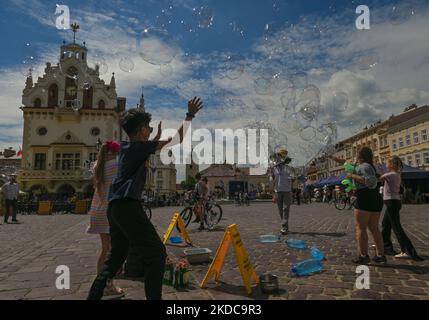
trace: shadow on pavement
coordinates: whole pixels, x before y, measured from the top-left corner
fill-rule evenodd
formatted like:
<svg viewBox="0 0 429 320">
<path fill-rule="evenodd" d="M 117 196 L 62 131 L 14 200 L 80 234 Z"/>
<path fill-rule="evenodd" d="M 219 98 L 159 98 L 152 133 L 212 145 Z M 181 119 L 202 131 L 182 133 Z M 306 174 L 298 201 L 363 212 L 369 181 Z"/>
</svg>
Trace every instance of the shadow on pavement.
<svg viewBox="0 0 429 320">
<path fill-rule="evenodd" d="M 259 286 L 252 286 L 252 294 L 248 295 L 244 286 L 240 285 L 234 285 L 219 281 L 217 286 L 210 288 L 211 290 L 232 295 L 244 297 L 249 299 L 262 300 L 266 300 L 272 297 L 279 297 L 288 294 L 286 290 L 280 288 L 277 293 L 273 294 L 267 294 L 262 292 Z"/>
<path fill-rule="evenodd" d="M 343 237 L 347 235 L 346 233 L 328 233 L 310 232 L 290 232 L 287 234 L 297 234 L 301 235 L 316 236 L 322 236 L 339 237 Z"/>
<path fill-rule="evenodd" d="M 400 265 L 388 264 L 386 265 L 377 265 L 377 267 L 391 269 L 398 269 L 410 271 L 416 274 L 425 274 L 429 273 L 429 266 L 425 266 L 405 265 Z"/>
</svg>

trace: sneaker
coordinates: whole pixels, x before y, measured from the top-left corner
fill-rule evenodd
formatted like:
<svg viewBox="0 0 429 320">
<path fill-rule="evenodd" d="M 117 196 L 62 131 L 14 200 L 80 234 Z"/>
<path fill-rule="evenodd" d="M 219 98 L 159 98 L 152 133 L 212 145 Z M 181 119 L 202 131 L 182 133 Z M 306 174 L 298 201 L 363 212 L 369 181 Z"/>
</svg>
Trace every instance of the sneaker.
<svg viewBox="0 0 429 320">
<path fill-rule="evenodd" d="M 400 253 L 396 255 L 395 256 L 396 259 L 411 259 L 411 258 L 407 253 L 403 252 Z"/>
<path fill-rule="evenodd" d="M 368 255 L 364 256 L 360 256 L 352 260 L 353 263 L 361 265 L 364 264 L 368 264 L 370 261 L 370 259 Z"/>
<path fill-rule="evenodd" d="M 385 256 L 384 255 L 382 256 L 374 256 L 372 259 L 373 262 L 375 263 L 379 263 L 383 264 L 387 263 L 387 260 Z"/>
<path fill-rule="evenodd" d="M 288 234 L 289 230 L 286 228 L 282 228 L 280 231 L 282 235 L 284 235 Z"/>
<path fill-rule="evenodd" d="M 385 251 L 385 255 L 391 256 L 395 256 L 399 254 L 400 253 L 396 252 L 393 248 L 385 248 L 384 251 Z"/>
</svg>

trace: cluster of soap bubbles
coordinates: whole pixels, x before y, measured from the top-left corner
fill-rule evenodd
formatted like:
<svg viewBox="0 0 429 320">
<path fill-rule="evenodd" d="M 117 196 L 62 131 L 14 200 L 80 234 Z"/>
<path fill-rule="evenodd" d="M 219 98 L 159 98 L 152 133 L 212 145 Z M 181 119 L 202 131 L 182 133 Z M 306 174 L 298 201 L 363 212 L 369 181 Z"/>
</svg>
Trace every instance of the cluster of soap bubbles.
<svg viewBox="0 0 429 320">
<path fill-rule="evenodd" d="M 193 12 L 196 17 L 196 19 L 198 23 L 198 27 L 201 28 L 208 28 L 212 26 L 214 21 L 214 13 L 212 9 L 210 7 L 206 6 L 203 6 L 199 7 L 193 8 Z"/>
<path fill-rule="evenodd" d="M 31 75 L 33 79 L 38 77 L 38 70 L 39 62 L 37 54 L 37 52 L 31 43 L 25 43 L 22 49 L 21 58 L 19 69 L 20 73 L 24 76 L 27 77 Z"/>
</svg>

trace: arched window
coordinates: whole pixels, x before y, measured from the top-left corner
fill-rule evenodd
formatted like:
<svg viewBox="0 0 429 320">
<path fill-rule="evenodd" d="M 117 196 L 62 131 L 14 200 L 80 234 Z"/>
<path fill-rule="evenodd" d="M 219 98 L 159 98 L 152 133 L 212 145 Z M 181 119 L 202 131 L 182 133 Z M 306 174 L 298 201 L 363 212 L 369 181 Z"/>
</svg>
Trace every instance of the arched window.
<svg viewBox="0 0 429 320">
<path fill-rule="evenodd" d="M 83 91 L 83 108 L 88 108 L 88 109 L 93 107 L 93 87 L 91 87 L 88 89 Z"/>
<path fill-rule="evenodd" d="M 56 84 L 52 84 L 49 88 L 48 93 L 48 107 L 57 107 L 58 105 L 58 87 Z"/>
<path fill-rule="evenodd" d="M 105 101 L 103 100 L 99 100 L 98 104 L 98 108 L 101 109 L 105 109 Z"/>
<path fill-rule="evenodd" d="M 34 105 L 33 103 L 34 108 L 40 108 L 41 106 L 41 100 L 40 98 L 36 98 L 34 101 Z"/>
</svg>

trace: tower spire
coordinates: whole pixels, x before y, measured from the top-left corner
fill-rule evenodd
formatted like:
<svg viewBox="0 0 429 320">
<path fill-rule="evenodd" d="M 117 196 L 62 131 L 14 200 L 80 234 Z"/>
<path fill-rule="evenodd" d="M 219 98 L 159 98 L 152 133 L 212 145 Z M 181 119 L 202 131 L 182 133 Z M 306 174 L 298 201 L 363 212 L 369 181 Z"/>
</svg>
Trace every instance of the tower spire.
<svg viewBox="0 0 429 320">
<path fill-rule="evenodd" d="M 143 89 L 144 91 L 144 87 L 142 85 L 142 92 L 139 104 L 139 108 L 145 109 L 145 105 L 144 94 Z"/>
<path fill-rule="evenodd" d="M 70 25 L 71 29 L 73 33 L 73 44 L 75 44 L 76 38 L 76 33 L 80 28 L 80 27 L 75 21 L 74 23 Z"/>
</svg>

